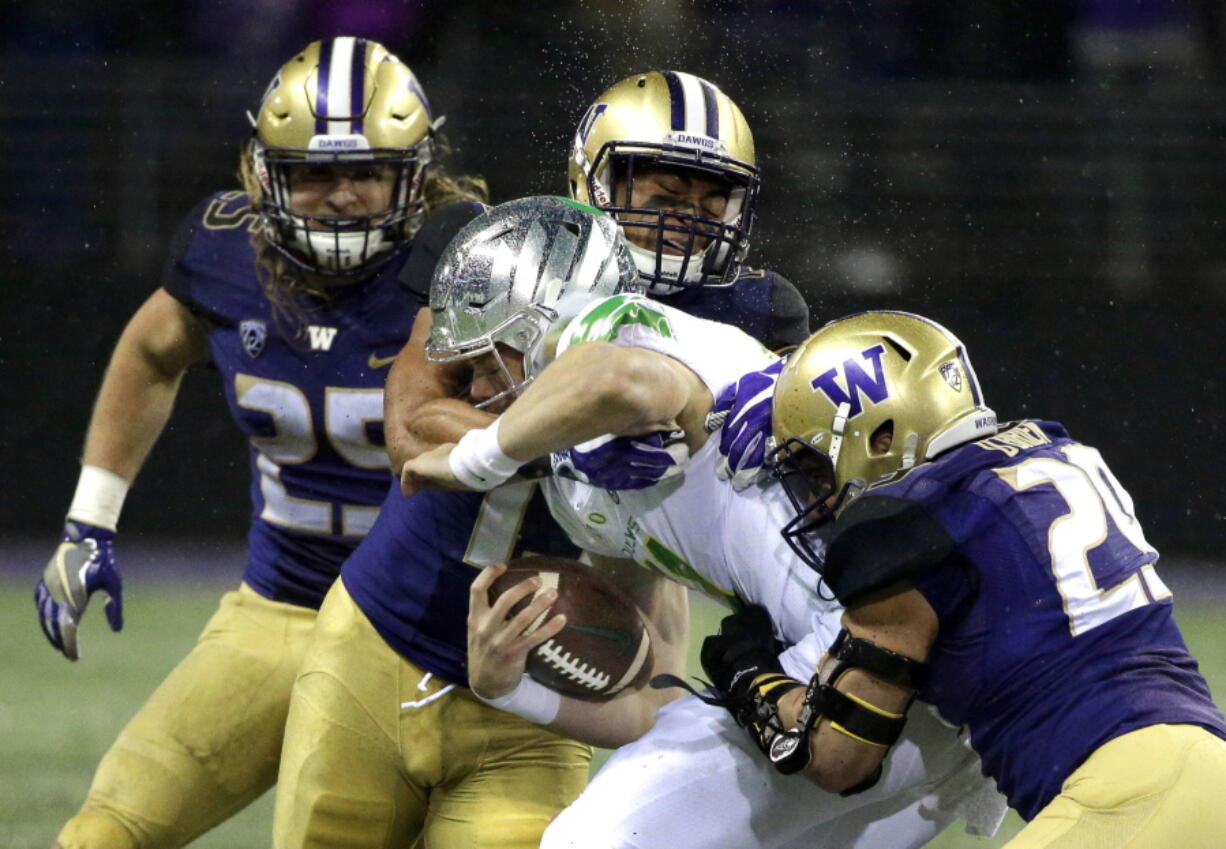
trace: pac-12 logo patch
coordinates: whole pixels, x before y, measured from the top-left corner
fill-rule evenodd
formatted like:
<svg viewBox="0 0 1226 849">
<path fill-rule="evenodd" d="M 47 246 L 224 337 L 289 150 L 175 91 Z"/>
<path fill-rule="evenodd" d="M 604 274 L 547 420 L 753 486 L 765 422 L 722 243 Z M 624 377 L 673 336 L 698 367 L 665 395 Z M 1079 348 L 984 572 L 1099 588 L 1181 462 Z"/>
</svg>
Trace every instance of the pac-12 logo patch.
<svg viewBox="0 0 1226 849">
<path fill-rule="evenodd" d="M 948 361 L 939 366 L 939 371 L 946 382 L 954 391 L 960 392 L 962 388 L 962 379 L 961 372 L 956 363 L 952 361 Z"/>
<path fill-rule="evenodd" d="M 832 404 L 837 407 L 844 403 L 849 404 L 848 421 L 863 412 L 862 396 L 874 404 L 880 403 L 890 395 L 881 361 L 886 349 L 880 344 L 861 352 L 860 359 L 869 363 L 872 369 L 872 375 L 865 371 L 862 363 L 853 358 L 845 360 L 840 368 L 832 368 L 812 380 L 811 384 L 814 389 L 825 394 Z M 846 388 L 841 387 L 838 381 L 840 369 Z"/>
<path fill-rule="evenodd" d="M 239 335 L 244 349 L 250 357 L 255 358 L 261 354 L 265 346 L 267 333 L 265 321 L 249 318 L 240 322 L 239 327 Z"/>
</svg>

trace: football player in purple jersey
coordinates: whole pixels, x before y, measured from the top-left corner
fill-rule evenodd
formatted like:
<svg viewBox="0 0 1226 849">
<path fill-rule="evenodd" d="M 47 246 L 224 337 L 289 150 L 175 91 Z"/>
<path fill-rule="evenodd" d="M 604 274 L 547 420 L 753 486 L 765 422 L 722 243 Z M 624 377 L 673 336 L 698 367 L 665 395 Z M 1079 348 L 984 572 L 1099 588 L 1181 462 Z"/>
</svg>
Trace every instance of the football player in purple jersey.
<svg viewBox="0 0 1226 849">
<path fill-rule="evenodd" d="M 985 770 L 1028 824 L 1008 845 L 1012 849 L 1066 846 L 1221 847 L 1226 823 L 1220 792 L 1226 785 L 1226 725 L 1174 621 L 1171 593 L 1156 572 L 1157 551 L 1146 541 L 1129 496 L 1096 449 L 1075 441 L 1054 421 L 1025 420 L 997 426 L 960 341 L 934 322 L 907 313 L 870 312 L 825 325 L 790 357 L 777 380 L 773 410 L 774 469 L 791 496 L 796 515 L 782 534 L 846 608 L 843 631 L 809 682 L 791 679 L 770 661 L 769 643 L 747 613 L 734 614 L 704 646 L 704 668 L 773 762 L 802 771 L 826 790 L 843 791 L 872 777 L 906 721 L 908 707 L 915 698 L 934 705 L 948 721 L 966 725 Z"/>
<path fill-rule="evenodd" d="M 391 491 L 370 533 L 348 561 L 324 605 L 313 645 L 295 689 L 282 761 L 275 830 L 277 847 L 311 845 L 341 830 L 353 837 L 389 834 L 408 840 L 424 831 L 426 843 L 534 846 L 550 817 L 576 796 L 586 778 L 586 748 L 480 702 L 467 690 L 466 625 L 470 589 L 480 567 L 502 561 L 525 548 L 542 553 L 578 553 L 553 523 L 531 480 L 488 493 L 426 492 L 409 499 Z M 600 98 L 581 123 L 577 146 L 600 139 L 597 176 L 645 205 L 616 215 L 619 223 L 649 219 L 668 226 L 668 246 L 654 235 L 633 259 L 632 280 L 660 277 L 676 307 L 735 324 L 775 348 L 798 343 L 808 334 L 808 310 L 796 289 L 779 275 L 742 266 L 756 198 L 757 176 L 752 138 L 737 106 L 715 87 L 690 75 L 653 72 L 626 79 Z M 389 456 L 394 470 L 422 450 L 489 423 L 494 407 L 475 409 L 467 392 L 474 379 L 469 366 L 426 362 L 425 343 L 431 332 L 430 311 L 419 312 L 411 338 L 389 373 L 385 408 Z M 637 182 L 653 163 L 659 167 L 653 189 Z M 695 257 L 674 268 L 656 255 Z M 618 133 L 631 149 L 613 149 Z M 589 198 L 576 183 L 572 191 L 579 201 Z M 668 169 L 681 175 L 675 182 L 661 176 Z"/>
<path fill-rule="evenodd" d="M 81 476 L 67 516 L 64 536 L 35 591 L 41 626 L 53 646 L 71 660 L 79 658 L 78 625 L 94 592 L 105 593 L 107 621 L 116 632 L 122 627 L 122 587 L 113 542 L 125 494 L 171 414 L 181 379 L 190 365 L 207 361 L 218 369 L 234 423 L 250 437 L 252 512 L 247 563 L 238 590 L 225 595 L 196 646 L 149 698 L 102 759 L 85 803 L 55 841 L 61 848 L 166 849 L 182 846 L 243 808 L 274 784 L 292 683 L 324 593 L 374 520 L 390 481 L 380 425 L 385 369 L 406 338 L 419 302 L 398 279 L 426 213 L 445 204 L 483 200 L 485 186 L 478 180 L 449 178 L 435 166 L 437 121 L 413 72 L 380 44 L 359 38 L 339 37 L 312 43 L 280 69 L 265 93 L 240 160 L 243 190 L 214 193 L 193 211 L 178 234 L 161 286 L 132 316 L 110 360 L 87 431 Z"/>
</svg>

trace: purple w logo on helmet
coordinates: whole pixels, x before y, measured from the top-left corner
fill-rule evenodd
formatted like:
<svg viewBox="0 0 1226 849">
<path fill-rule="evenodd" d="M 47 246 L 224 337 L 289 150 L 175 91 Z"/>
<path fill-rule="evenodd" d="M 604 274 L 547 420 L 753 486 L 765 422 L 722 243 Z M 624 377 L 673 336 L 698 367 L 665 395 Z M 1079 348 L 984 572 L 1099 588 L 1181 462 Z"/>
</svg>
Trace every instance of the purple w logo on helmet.
<svg viewBox="0 0 1226 849">
<path fill-rule="evenodd" d="M 849 403 L 848 420 L 858 416 L 864 409 L 861 403 L 861 393 L 875 405 L 888 398 L 889 392 L 882 367 L 883 345 L 879 344 L 860 353 L 861 358 L 872 364 L 873 376 L 866 373 L 862 363 L 854 359 L 847 359 L 842 364 L 842 370 L 845 378 L 846 390 L 837 381 L 839 369 L 833 368 L 811 380 L 812 388 L 822 391 L 836 407 L 844 403 Z"/>
<path fill-rule="evenodd" d="M 580 144 L 586 144 L 587 139 L 592 130 L 596 120 L 608 109 L 608 103 L 595 103 L 590 106 L 581 122 L 577 132 L 577 139 Z"/>
</svg>

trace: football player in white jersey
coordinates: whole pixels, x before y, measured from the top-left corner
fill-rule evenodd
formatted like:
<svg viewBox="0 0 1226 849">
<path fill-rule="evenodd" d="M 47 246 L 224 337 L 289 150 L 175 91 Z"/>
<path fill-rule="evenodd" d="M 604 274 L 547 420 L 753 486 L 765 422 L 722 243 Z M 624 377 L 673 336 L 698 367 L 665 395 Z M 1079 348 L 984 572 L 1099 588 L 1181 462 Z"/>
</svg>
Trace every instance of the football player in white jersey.
<svg viewBox="0 0 1226 849">
<path fill-rule="evenodd" d="M 767 485 L 738 490 L 716 478 L 720 441 L 709 432 L 717 396 L 735 399 L 739 376 L 746 391 L 768 373 L 776 358 L 737 328 L 699 319 L 639 295 L 625 294 L 592 301 L 565 323 L 554 321 L 570 280 L 547 281 L 512 320 L 482 321 L 484 306 L 515 297 L 517 263 L 544 266 L 541 257 L 520 257 L 479 226 L 469 226 L 454 240 L 438 269 L 431 294 L 434 332 L 427 352 L 438 360 L 473 359 L 473 401 L 523 392 L 494 423 L 408 462 L 404 479 L 410 487 L 490 489 L 512 478 L 526 462 L 555 453 L 554 476 L 544 484 L 553 513 L 579 546 L 604 558 L 626 558 L 734 605 L 742 602 L 765 607 L 786 650 L 763 660 L 763 668 L 807 681 L 840 627 L 841 608 L 816 594 L 816 577 L 776 533 L 795 513 L 779 487 Z M 548 828 L 543 846 L 920 846 L 960 816 L 979 834 L 993 831 L 1005 808 L 960 734 L 926 710 L 916 709 L 879 775 L 839 796 L 771 767 L 728 712 L 692 694 L 664 706 L 645 735 L 631 723 L 616 724 L 624 744 L 579 799 Z M 484 592 L 501 570 L 491 568 L 474 582 L 470 618 L 470 678 L 474 694 L 569 736 L 610 744 L 611 704 L 635 713 L 635 699 L 660 700 L 649 688 L 589 711 L 590 705 L 550 692 L 522 674 L 527 651 L 557 630 L 552 621 L 537 635 L 522 636 L 523 616 L 504 621 L 506 605 L 487 605 Z M 670 437 L 646 442 L 611 438 L 663 432 Z M 710 641 L 711 651 L 728 651 L 735 634 Z"/>
</svg>

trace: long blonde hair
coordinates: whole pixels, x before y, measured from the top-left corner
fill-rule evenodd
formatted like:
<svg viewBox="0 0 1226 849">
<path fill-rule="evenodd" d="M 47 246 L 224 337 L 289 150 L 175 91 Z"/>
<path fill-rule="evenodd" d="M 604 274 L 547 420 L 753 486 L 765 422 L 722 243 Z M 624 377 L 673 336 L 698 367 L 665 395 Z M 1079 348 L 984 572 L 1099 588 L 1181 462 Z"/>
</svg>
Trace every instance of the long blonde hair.
<svg viewBox="0 0 1226 849">
<path fill-rule="evenodd" d="M 304 336 L 307 316 L 311 310 L 300 296 L 307 293 L 327 300 L 327 292 L 314 285 L 304 271 L 290 261 L 271 245 L 261 227 L 256 227 L 252 237 L 252 244 L 256 254 L 256 273 L 263 293 L 273 307 L 273 316 L 286 338 L 298 338 Z M 462 201 L 487 202 L 489 198 L 488 182 L 482 177 L 475 175 L 452 176 L 439 164 L 432 164 L 427 171 L 423 191 L 425 215 L 440 207 Z M 252 145 L 248 142 L 240 155 L 239 178 L 253 208 L 258 207 L 262 193 L 253 162 Z M 436 137 L 436 153 L 449 153 L 449 147 L 444 139 Z M 420 217 L 411 226 L 420 226 Z"/>
</svg>

